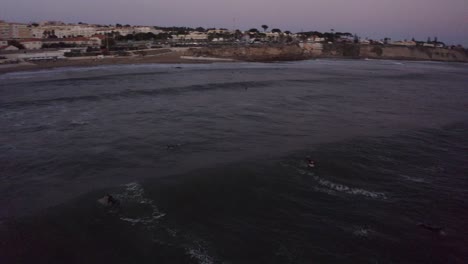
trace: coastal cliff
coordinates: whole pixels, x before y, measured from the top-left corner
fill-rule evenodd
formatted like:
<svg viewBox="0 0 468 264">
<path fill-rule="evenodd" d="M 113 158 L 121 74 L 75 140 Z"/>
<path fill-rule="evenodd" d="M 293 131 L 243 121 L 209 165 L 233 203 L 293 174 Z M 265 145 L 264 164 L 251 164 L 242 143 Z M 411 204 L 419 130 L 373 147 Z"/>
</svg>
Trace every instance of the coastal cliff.
<svg viewBox="0 0 468 264">
<path fill-rule="evenodd" d="M 209 47 L 190 49 L 184 54 L 188 56 L 205 57 L 226 58 L 244 61 L 258 61 L 262 62 L 275 61 L 284 61 L 301 60 L 310 58 L 299 45 L 292 44 L 290 45 L 263 45 L 241 46 L 231 46 Z"/>
<path fill-rule="evenodd" d="M 429 60 L 436 61 L 459 62 L 468 62 L 468 54 L 462 50 L 457 50 L 440 48 L 422 47 L 417 46 L 413 47 L 394 46 L 386 47 L 372 46 L 366 45 L 368 46 L 360 46 L 360 57 L 365 58 L 395 59 L 408 60 Z"/>
<path fill-rule="evenodd" d="M 184 54 L 188 56 L 203 57 L 226 58 L 244 61 L 257 61 L 261 62 L 276 61 L 284 61 L 301 60 L 315 58 L 347 58 L 362 59 L 366 58 L 375 59 L 414 60 L 442 61 L 451 62 L 468 62 L 468 53 L 463 50 L 438 48 L 424 47 L 414 47 L 394 46 L 347 44 L 325 44 L 319 49 L 314 50 L 294 44 L 286 45 L 268 45 L 234 46 L 208 47 L 190 49 Z"/>
</svg>

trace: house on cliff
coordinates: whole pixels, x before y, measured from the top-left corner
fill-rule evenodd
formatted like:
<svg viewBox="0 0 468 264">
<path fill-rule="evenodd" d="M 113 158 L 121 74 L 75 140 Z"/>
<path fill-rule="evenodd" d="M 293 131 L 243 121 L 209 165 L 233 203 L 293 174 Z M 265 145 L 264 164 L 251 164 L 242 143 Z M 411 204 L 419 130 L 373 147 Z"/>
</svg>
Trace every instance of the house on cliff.
<svg viewBox="0 0 468 264">
<path fill-rule="evenodd" d="M 37 50 L 42 48 L 42 39 L 36 38 L 31 38 L 27 39 L 23 39 L 19 41 L 25 48 L 25 49 L 32 50 Z"/>
<path fill-rule="evenodd" d="M 415 46 L 418 44 L 414 41 L 395 41 L 391 43 L 392 45 L 403 46 L 412 47 L 410 46 Z"/>
</svg>

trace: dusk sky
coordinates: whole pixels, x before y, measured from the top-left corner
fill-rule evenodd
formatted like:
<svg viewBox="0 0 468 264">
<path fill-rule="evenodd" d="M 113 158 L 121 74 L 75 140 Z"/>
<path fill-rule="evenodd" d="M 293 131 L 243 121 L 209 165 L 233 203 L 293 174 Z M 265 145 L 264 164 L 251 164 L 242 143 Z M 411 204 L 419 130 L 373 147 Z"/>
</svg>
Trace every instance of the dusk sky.
<svg viewBox="0 0 468 264">
<path fill-rule="evenodd" d="M 254 27 L 260 29 L 263 23 L 272 28 L 278 28 L 295 32 L 306 30 L 328 31 L 333 28 L 337 31 L 355 33 L 362 37 L 379 38 L 390 37 L 394 40 L 415 38 L 421 40 L 436 36 L 448 44 L 462 44 L 468 47 L 468 0 L 317 0 L 313 1 L 301 0 L 278 1 L 258 0 L 241 0 L 233 1 L 211 0 L 184 1 L 178 0 L 50 0 L 1 0 L 0 11 L 0 19 L 12 22 L 23 22 L 53 20 L 60 20 L 66 22 L 81 22 L 108 24 L 122 23 L 121 24 L 165 26 L 191 26 L 237 28 L 245 30 Z"/>
</svg>

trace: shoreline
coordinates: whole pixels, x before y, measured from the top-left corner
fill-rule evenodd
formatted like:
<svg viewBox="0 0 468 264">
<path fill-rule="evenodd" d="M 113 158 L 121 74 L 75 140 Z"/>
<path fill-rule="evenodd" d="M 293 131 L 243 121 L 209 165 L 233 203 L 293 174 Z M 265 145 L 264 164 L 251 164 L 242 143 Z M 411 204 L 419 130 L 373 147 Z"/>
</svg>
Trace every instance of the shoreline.
<svg viewBox="0 0 468 264">
<path fill-rule="evenodd" d="M 80 67 L 89 67 L 105 65 L 117 65 L 140 64 L 201 64 L 224 63 L 243 62 L 241 60 L 211 57 L 202 57 L 184 56 L 184 54 L 180 52 L 171 52 L 171 53 L 152 56 L 124 57 L 109 57 L 101 59 L 91 58 L 70 59 L 54 61 L 33 62 L 35 63 L 28 62 L 6 65 L 0 65 L 0 75 L 14 72 L 35 71 L 59 68 Z M 359 60 L 363 61 L 368 60 L 396 61 L 421 62 L 428 62 L 432 61 L 436 62 L 457 63 L 461 63 L 466 64 L 466 62 L 458 61 L 447 61 L 401 58 L 377 58 L 371 57 L 367 58 L 357 57 L 329 56 L 325 56 L 321 55 L 302 59 L 303 60 L 289 60 L 267 61 L 260 60 L 254 61 L 244 61 L 247 62 L 252 62 L 269 63 L 282 61 L 283 62 L 324 59 L 337 60 Z"/>
</svg>

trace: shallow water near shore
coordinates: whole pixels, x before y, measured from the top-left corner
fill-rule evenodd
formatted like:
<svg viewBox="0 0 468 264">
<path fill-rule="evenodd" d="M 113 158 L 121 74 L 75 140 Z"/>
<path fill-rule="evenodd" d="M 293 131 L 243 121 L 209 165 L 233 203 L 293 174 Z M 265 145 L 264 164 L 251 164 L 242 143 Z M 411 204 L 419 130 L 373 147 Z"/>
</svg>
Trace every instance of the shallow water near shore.
<svg viewBox="0 0 468 264">
<path fill-rule="evenodd" d="M 468 84 L 467 64 L 393 61 L 314 60 L 309 61 L 276 63 L 152 64 L 68 68 L 0 74 L 0 263 L 466 263 L 468 236 L 465 226 L 468 221 L 468 162 Z M 120 208 L 104 207 L 96 201 L 108 193 L 120 201 Z M 442 228 L 444 232 L 435 232 L 421 227 L 420 223 Z M 310 169 L 305 162 L 307 157 L 314 159 L 318 167 Z"/>
</svg>

